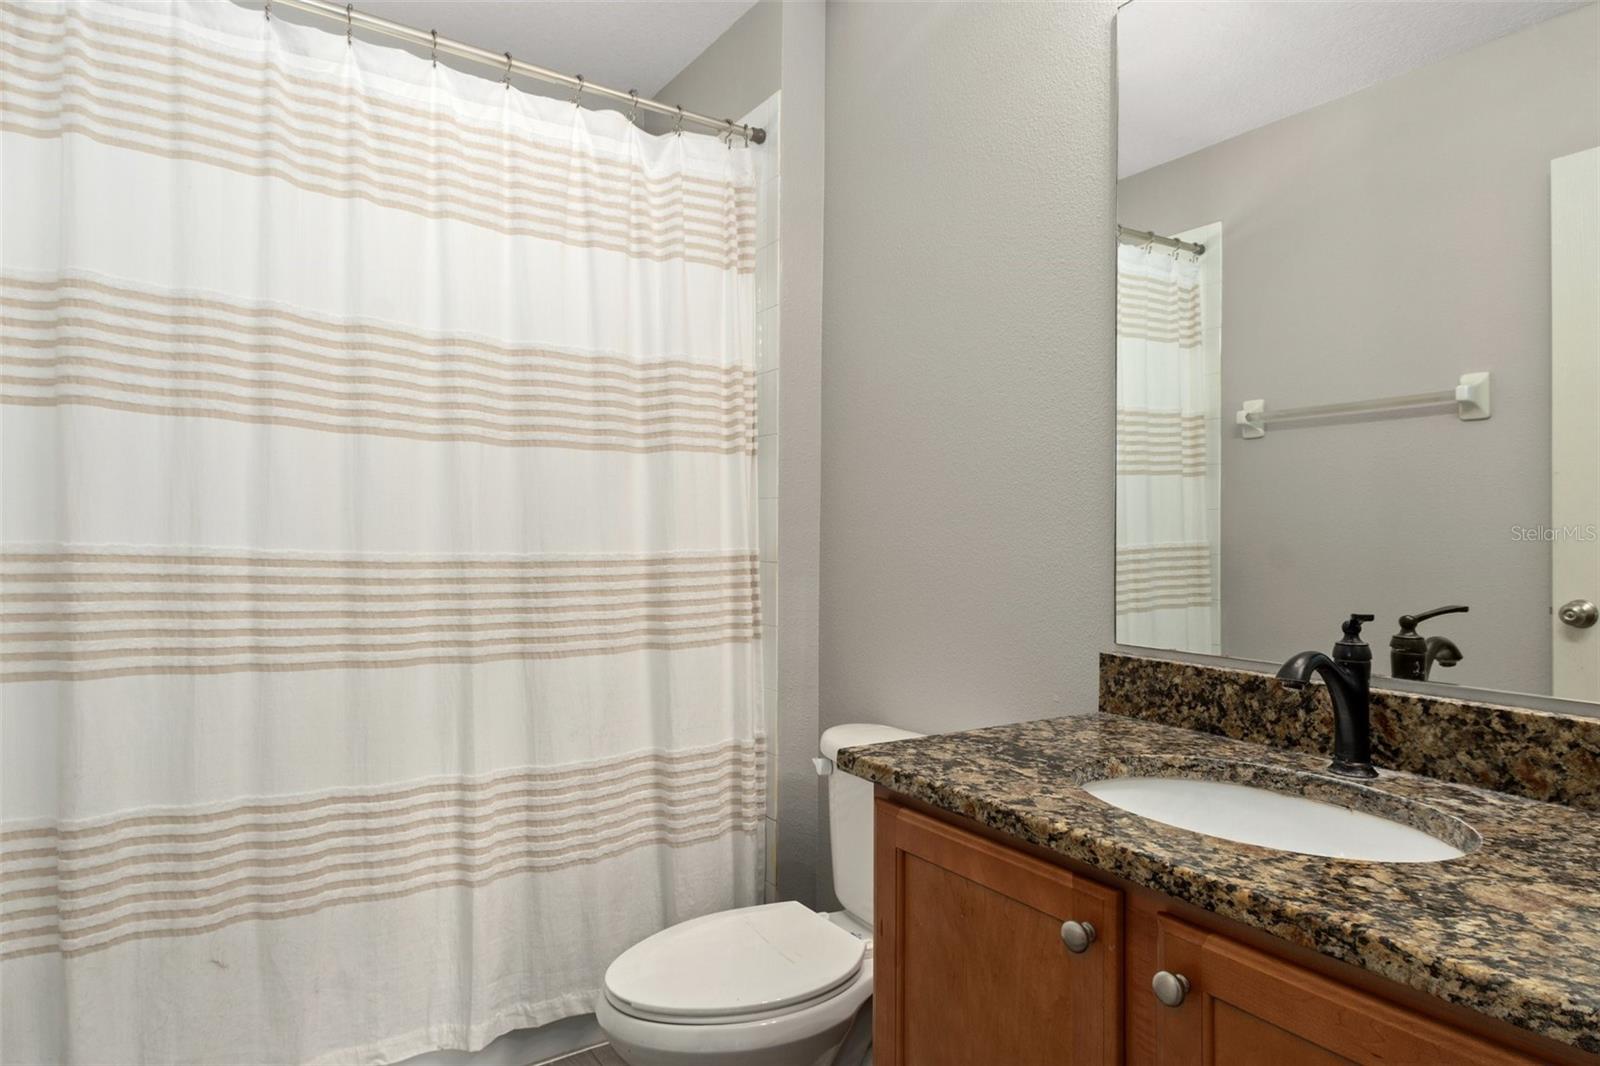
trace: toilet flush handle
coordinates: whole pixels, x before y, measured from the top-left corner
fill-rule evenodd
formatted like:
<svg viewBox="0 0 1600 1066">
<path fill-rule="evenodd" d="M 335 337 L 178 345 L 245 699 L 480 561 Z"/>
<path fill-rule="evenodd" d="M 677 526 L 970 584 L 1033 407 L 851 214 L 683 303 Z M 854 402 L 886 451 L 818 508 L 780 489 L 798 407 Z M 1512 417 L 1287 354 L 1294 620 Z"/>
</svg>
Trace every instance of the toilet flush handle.
<svg viewBox="0 0 1600 1066">
<path fill-rule="evenodd" d="M 818 777 L 832 775 L 834 768 L 834 763 L 830 760 L 824 757 L 814 757 L 812 761 Z"/>
</svg>

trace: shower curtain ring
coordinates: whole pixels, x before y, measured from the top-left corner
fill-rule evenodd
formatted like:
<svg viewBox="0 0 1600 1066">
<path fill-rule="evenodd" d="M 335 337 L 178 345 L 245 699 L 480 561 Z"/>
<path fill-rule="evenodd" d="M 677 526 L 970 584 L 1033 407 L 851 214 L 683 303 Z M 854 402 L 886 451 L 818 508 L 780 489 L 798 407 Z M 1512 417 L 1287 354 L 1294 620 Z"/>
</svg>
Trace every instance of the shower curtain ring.
<svg viewBox="0 0 1600 1066">
<path fill-rule="evenodd" d="M 629 95 L 631 99 L 630 109 L 628 115 L 628 121 L 632 124 L 637 125 L 636 119 L 639 95 L 636 90 L 630 90 Z"/>
<path fill-rule="evenodd" d="M 347 47 L 353 47 L 353 3 L 347 3 L 346 13 L 347 15 Z"/>
<path fill-rule="evenodd" d="M 430 56 L 433 68 L 437 68 L 437 56 L 438 36 L 436 30 L 430 30 L 430 34 L 432 41 Z"/>
<path fill-rule="evenodd" d="M 674 129 L 675 136 L 681 137 L 683 131 L 684 111 L 682 105 L 677 105 L 677 118 Z"/>
<path fill-rule="evenodd" d="M 581 107 L 581 98 L 585 82 L 583 75 L 579 74 L 575 76 L 577 82 L 571 103 L 576 107 Z"/>
<path fill-rule="evenodd" d="M 507 62 L 503 81 L 505 89 L 509 90 L 511 86 L 511 72 L 513 60 L 512 54 L 509 51 L 504 54 Z"/>
</svg>

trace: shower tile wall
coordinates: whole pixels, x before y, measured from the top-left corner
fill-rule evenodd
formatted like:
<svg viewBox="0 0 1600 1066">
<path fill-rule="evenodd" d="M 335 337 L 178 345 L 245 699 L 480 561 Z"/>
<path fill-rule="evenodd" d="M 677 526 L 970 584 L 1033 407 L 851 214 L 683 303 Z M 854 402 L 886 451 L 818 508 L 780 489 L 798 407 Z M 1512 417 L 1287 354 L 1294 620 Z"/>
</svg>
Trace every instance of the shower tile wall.
<svg viewBox="0 0 1600 1066">
<path fill-rule="evenodd" d="M 778 780 L 778 659 L 777 620 L 779 551 L 778 536 L 779 483 L 778 366 L 779 218 L 780 182 L 779 94 L 775 94 L 740 120 L 767 129 L 768 139 L 756 156 L 759 187 L 755 293 L 755 355 L 758 374 L 757 402 L 760 590 L 763 622 L 762 648 L 765 725 L 768 744 L 765 882 L 766 900 L 777 900 Z"/>
<path fill-rule="evenodd" d="M 1220 465 L 1223 410 L 1221 383 L 1222 331 L 1223 237 L 1222 223 L 1215 222 L 1176 234 L 1180 239 L 1203 244 L 1207 249 L 1200 262 L 1202 285 L 1202 349 L 1206 361 L 1207 401 L 1207 511 L 1211 574 L 1213 585 L 1210 654 L 1222 655 L 1221 582 L 1221 480 Z"/>
</svg>

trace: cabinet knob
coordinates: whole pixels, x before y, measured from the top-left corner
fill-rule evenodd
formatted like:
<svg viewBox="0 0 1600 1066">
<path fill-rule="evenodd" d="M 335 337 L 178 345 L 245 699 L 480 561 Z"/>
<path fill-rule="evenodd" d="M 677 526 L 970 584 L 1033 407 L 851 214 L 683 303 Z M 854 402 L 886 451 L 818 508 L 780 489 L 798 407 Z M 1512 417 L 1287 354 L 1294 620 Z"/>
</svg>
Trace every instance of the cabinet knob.
<svg viewBox="0 0 1600 1066">
<path fill-rule="evenodd" d="M 1152 988 L 1158 1000 L 1163 1004 L 1170 1007 L 1180 1006 L 1185 1000 L 1189 989 L 1189 980 L 1181 974 L 1174 974 L 1165 970 L 1156 972 L 1152 981 Z"/>
<path fill-rule="evenodd" d="M 1097 932 L 1093 924 L 1069 920 L 1062 924 L 1060 934 L 1063 942 L 1069 951 L 1075 954 L 1082 954 L 1096 940 Z"/>
</svg>

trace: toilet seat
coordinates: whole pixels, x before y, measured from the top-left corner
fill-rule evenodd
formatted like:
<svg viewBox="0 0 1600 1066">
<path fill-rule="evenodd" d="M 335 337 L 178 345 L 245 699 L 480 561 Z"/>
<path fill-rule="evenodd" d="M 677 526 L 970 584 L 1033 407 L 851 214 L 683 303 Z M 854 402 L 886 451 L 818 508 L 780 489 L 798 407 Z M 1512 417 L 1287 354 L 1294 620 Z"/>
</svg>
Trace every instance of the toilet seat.
<svg viewBox="0 0 1600 1066">
<path fill-rule="evenodd" d="M 598 1022 L 611 1040 L 613 1049 L 631 1066 L 822 1066 L 833 1063 L 833 1056 L 857 1022 L 873 990 L 873 962 L 868 957 L 853 981 L 837 992 L 806 1007 L 769 1018 L 714 1024 L 685 1024 L 639 1019 L 618 1009 L 607 995 L 599 996 L 595 1008 Z"/>
<path fill-rule="evenodd" d="M 693 1026 L 753 1022 L 805 1011 L 836 996 L 857 982 L 868 945 L 834 922 L 794 901 L 721 912 L 686 922 L 657 933 L 624 952 L 606 971 L 604 997 L 621 1013 L 647 1021 Z"/>
</svg>

